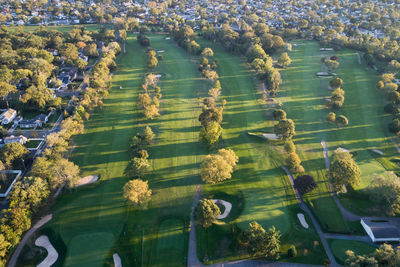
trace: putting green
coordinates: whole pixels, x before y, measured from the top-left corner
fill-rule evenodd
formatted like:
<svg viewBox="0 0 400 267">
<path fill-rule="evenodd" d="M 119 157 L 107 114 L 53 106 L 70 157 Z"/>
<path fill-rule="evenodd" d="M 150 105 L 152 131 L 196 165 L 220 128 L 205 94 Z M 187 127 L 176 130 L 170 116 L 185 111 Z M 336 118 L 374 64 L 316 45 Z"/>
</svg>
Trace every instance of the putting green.
<svg viewBox="0 0 400 267">
<path fill-rule="evenodd" d="M 354 254 L 360 255 L 364 255 L 369 254 L 375 251 L 376 249 L 377 248 L 367 243 L 358 241 L 346 240 L 329 239 L 328 242 L 335 257 L 340 264 L 344 264 L 344 263 L 347 258 L 346 253 L 347 250 L 351 250 L 356 253 Z"/>
<path fill-rule="evenodd" d="M 87 267 L 96 266 L 102 266 L 115 240 L 114 234 L 107 232 L 99 232 L 97 233 L 91 233 L 87 234 L 79 235 L 73 238 L 68 245 L 68 251 L 65 266 L 74 266 L 78 267 L 83 266 Z"/>
</svg>

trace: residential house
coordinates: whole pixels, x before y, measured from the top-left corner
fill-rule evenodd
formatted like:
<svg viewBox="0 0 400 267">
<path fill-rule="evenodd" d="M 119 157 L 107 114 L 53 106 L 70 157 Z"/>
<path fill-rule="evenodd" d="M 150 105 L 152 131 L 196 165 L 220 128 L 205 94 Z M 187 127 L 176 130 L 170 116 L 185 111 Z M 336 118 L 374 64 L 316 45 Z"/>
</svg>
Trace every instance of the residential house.
<svg viewBox="0 0 400 267">
<path fill-rule="evenodd" d="M 5 124 L 9 124 L 11 122 L 15 119 L 17 115 L 17 111 L 13 109 L 10 108 L 0 114 L 0 118 L 3 125 Z"/>
<path fill-rule="evenodd" d="M 48 122 L 48 119 L 49 115 L 41 114 L 32 119 L 26 120 L 22 120 L 19 124 L 20 128 L 34 128 L 41 127 Z"/>
<path fill-rule="evenodd" d="M 399 242 L 400 240 L 400 233 L 397 227 L 389 222 L 390 221 L 380 220 L 374 220 L 367 218 L 362 218 L 360 222 L 366 232 L 373 242 L 394 242 L 392 241 Z"/>
<path fill-rule="evenodd" d="M 22 135 L 18 136 L 14 136 L 12 135 L 4 138 L 4 142 L 5 144 L 16 143 L 16 142 L 21 144 L 25 144 L 26 143 L 28 139 L 24 136 Z"/>
</svg>

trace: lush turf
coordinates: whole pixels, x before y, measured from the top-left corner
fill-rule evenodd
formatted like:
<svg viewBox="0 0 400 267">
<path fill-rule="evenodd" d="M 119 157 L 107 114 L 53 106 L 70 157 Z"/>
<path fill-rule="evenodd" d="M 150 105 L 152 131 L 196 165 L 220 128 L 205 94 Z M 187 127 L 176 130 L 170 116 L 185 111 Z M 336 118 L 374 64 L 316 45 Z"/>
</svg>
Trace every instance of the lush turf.
<svg viewBox="0 0 400 267">
<path fill-rule="evenodd" d="M 328 242 L 331 249 L 338 263 L 343 264 L 347 258 L 346 254 L 345 254 L 347 250 L 351 250 L 356 253 L 354 254 L 360 255 L 364 255 L 369 254 L 375 251 L 376 247 L 364 242 L 359 241 L 345 240 L 329 239 Z"/>
<path fill-rule="evenodd" d="M 287 177 L 281 168 L 283 161 L 281 147 L 273 143 L 248 135 L 247 132 L 271 131 L 274 122 L 267 119 L 266 108 L 257 100 L 261 97 L 253 77 L 253 73 L 249 71 L 243 59 L 236 55 L 227 52 L 219 46 L 203 40 L 199 40 L 203 47 L 211 47 L 214 51 L 214 56 L 218 63 L 218 71 L 222 87 L 222 97 L 228 101 L 224 110 L 223 129 L 223 143 L 225 147 L 234 149 L 239 158 L 239 162 L 231 180 L 217 185 L 206 185 L 204 189 L 204 195 L 222 192 L 232 195 L 237 195 L 244 200 L 244 207 L 233 207 L 233 209 L 243 209 L 241 215 L 226 225 L 216 225 L 206 231 L 198 229 L 199 237 L 198 246 L 199 258 L 211 261 L 232 259 L 238 257 L 239 248 L 235 246 L 236 225 L 242 230 L 247 229 L 250 222 L 257 221 L 267 229 L 274 226 L 280 231 L 283 237 L 283 253 L 289 244 L 296 244 L 300 250 L 306 248 L 305 244 L 320 240 L 313 229 L 306 231 L 300 230 L 295 211 L 298 211 L 298 206 Z M 306 261 L 314 263 L 322 263 L 325 255 L 321 247 L 311 247 L 306 256 L 302 252 L 295 261 L 304 256 Z M 206 92 L 202 92 L 202 96 L 206 96 Z"/>
<path fill-rule="evenodd" d="M 146 62 L 145 49 L 139 46 L 135 38 L 130 37 L 127 44 L 127 54 L 119 57 L 117 63 L 119 67 L 113 78 L 113 88 L 110 94 L 104 101 L 104 109 L 95 111 L 85 126 L 85 132 L 74 139 L 76 146 L 72 158 L 81 168 L 83 176 L 91 174 L 100 174 L 101 178 L 100 182 L 74 191 L 61 197 L 54 208 L 55 216 L 50 225 L 59 232 L 68 248 L 66 261 L 67 265 L 73 265 L 79 262 L 84 262 L 86 266 L 100 266 L 105 258 L 106 264 L 112 264 L 112 253 L 117 252 L 121 257 L 124 265 L 131 266 L 142 263 L 143 265 L 162 264 L 162 260 L 157 256 L 159 251 L 166 253 L 166 243 L 175 250 L 168 260 L 171 265 L 179 266 L 186 263 L 189 213 L 196 187 L 200 180 L 197 169 L 206 150 L 198 142 L 198 123 L 197 118 L 201 110 L 195 90 L 201 90 L 204 83 L 199 77 L 196 67 L 185 52 L 170 41 L 166 41 L 163 36 L 157 35 L 150 38 L 151 44 L 156 50 L 165 50 L 164 59 L 154 71 L 164 74 L 160 84 L 163 95 L 161 103 L 161 117 L 152 121 L 146 121 L 137 110 L 135 105 L 137 94 L 142 91 L 141 86 L 144 75 L 148 70 L 144 67 Z M 128 146 L 130 139 L 136 132 L 141 131 L 145 124 L 150 124 L 157 136 L 155 143 L 149 149 L 151 164 L 151 173 L 145 177 L 153 191 L 153 198 L 147 211 L 137 211 L 128 207 L 122 198 L 122 187 L 128 179 L 123 173 L 129 159 Z M 180 230 L 173 231 L 167 240 L 164 233 L 173 227 L 169 222 L 180 222 Z M 107 237 L 107 243 L 99 243 L 101 236 Z M 89 244 L 99 244 L 95 251 Z M 157 239 L 157 233 L 161 233 L 162 238 Z"/>
<path fill-rule="evenodd" d="M 349 232 L 353 231 L 352 225 L 345 222 L 329 193 L 322 147 L 320 143 L 324 139 L 328 144 L 328 148 L 331 156 L 333 150 L 340 147 L 356 152 L 356 160 L 362 170 L 362 182 L 359 190 L 365 188 L 369 183 L 372 173 L 381 173 L 385 171 L 385 167 L 380 162 L 389 162 L 387 169 L 394 169 L 388 159 L 393 156 L 394 150 L 386 135 L 387 116 L 384 115 L 382 96 L 375 89 L 377 74 L 364 64 L 360 65 L 355 51 L 345 49 L 336 52 L 332 51 L 324 52 L 319 51 L 320 45 L 316 42 L 294 40 L 293 52 L 289 54 L 293 61 L 292 65 L 287 69 L 282 71 L 284 83 L 282 92 L 279 94 L 289 117 L 295 121 L 297 134 L 295 141 L 304 166 L 307 172 L 315 177 L 318 182 L 318 188 L 308 198 L 310 204 L 325 230 L 337 232 Z M 315 73 L 319 71 L 326 71 L 321 62 L 321 57 L 335 55 L 340 58 L 340 67 L 336 71 L 338 75 L 344 82 L 345 98 L 344 107 L 337 114 L 343 114 L 350 120 L 349 126 L 341 129 L 325 121 L 325 117 L 330 110 L 325 107 L 325 98 L 329 97 L 331 92 L 328 88 L 329 79 L 318 78 Z M 344 196 L 352 200 L 343 202 L 346 207 L 350 208 L 354 207 L 356 211 L 366 213 L 370 212 L 365 207 L 372 206 L 367 197 L 351 192 Z M 368 150 L 378 148 L 386 154 L 382 157 L 378 156 Z M 353 203 L 351 207 L 348 203 Z"/>
</svg>

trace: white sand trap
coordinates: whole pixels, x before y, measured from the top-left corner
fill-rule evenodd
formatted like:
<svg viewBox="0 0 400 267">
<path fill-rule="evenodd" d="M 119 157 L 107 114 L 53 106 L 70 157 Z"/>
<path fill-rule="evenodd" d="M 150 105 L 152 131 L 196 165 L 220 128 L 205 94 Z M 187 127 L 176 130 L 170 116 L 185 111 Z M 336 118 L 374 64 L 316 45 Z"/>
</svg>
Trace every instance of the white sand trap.
<svg viewBox="0 0 400 267">
<path fill-rule="evenodd" d="M 122 264 L 121 259 L 119 255 L 120 254 L 114 253 L 113 256 L 114 266 L 117 267 L 122 267 Z"/>
<path fill-rule="evenodd" d="M 170 37 L 166 37 L 165 40 L 170 40 L 171 38 Z"/>
<path fill-rule="evenodd" d="M 326 76 L 327 75 L 331 75 L 327 72 L 317 72 L 316 75 L 321 76 L 322 75 Z"/>
<path fill-rule="evenodd" d="M 39 264 L 38 263 L 37 267 L 49 267 L 51 266 L 56 262 L 58 258 L 58 254 L 57 252 L 50 242 L 47 236 L 43 235 L 36 239 L 35 244 L 36 246 L 45 248 L 47 250 L 48 254 L 46 258 Z"/>
<path fill-rule="evenodd" d="M 264 137 L 268 139 L 275 139 L 276 140 L 281 138 L 275 134 L 263 134 L 263 138 Z"/>
<path fill-rule="evenodd" d="M 158 50 L 157 53 L 164 53 L 166 51 L 164 50 Z"/>
<path fill-rule="evenodd" d="M 224 212 L 217 217 L 217 219 L 222 219 L 226 218 L 229 214 L 232 208 L 232 204 L 229 202 L 223 200 L 217 199 L 212 199 L 213 202 L 216 203 L 223 205 L 225 208 Z"/>
<path fill-rule="evenodd" d="M 377 154 L 382 155 L 384 154 L 381 150 L 374 149 L 371 151 Z"/>
<path fill-rule="evenodd" d="M 324 100 L 328 102 L 329 102 L 333 101 L 329 98 L 325 98 Z"/>
<path fill-rule="evenodd" d="M 96 182 L 99 178 L 100 177 L 95 175 L 91 175 L 80 179 L 78 183 L 74 186 L 77 187 L 82 186 L 88 184 L 90 184 Z"/>
<path fill-rule="evenodd" d="M 302 226 L 306 229 L 310 228 L 309 227 L 308 223 L 306 222 L 304 214 L 300 213 L 298 213 L 297 216 Z"/>
<path fill-rule="evenodd" d="M 161 74 L 157 74 L 153 76 L 156 78 L 161 78 L 163 76 Z"/>
</svg>

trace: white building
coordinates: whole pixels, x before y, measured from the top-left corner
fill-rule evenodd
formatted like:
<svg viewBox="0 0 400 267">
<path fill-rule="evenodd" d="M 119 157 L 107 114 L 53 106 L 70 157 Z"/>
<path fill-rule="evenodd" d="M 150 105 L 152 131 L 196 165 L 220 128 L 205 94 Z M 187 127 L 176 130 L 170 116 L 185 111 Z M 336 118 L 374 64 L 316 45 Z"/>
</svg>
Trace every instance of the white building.
<svg viewBox="0 0 400 267">
<path fill-rule="evenodd" d="M 16 110 L 10 108 L 0 114 L 0 119 L 2 122 L 2 124 L 8 124 L 14 120 L 16 118 L 17 114 Z"/>
</svg>

